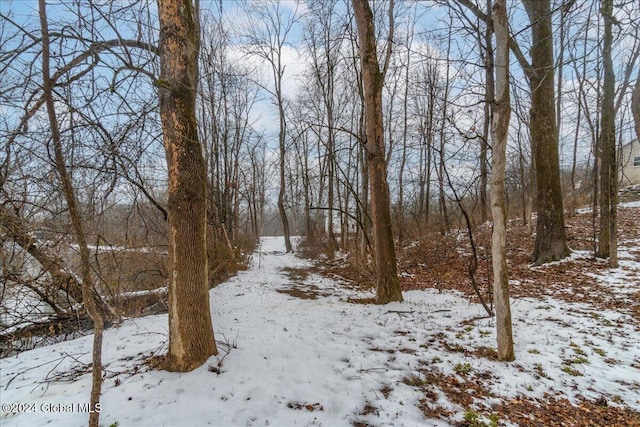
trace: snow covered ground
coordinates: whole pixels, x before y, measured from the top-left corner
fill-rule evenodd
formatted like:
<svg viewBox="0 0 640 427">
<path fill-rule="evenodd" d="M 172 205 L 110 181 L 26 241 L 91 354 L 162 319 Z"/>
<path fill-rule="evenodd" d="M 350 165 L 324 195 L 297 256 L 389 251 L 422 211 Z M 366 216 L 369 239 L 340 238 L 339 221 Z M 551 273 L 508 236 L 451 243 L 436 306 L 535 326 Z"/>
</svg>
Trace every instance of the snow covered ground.
<svg viewBox="0 0 640 427">
<path fill-rule="evenodd" d="M 346 299 L 372 297 L 315 274 L 295 274 L 296 269 L 306 269 L 311 263 L 284 252 L 281 238 L 265 238 L 249 269 L 210 291 L 213 321 L 220 354 L 192 372 L 183 374 L 152 370 L 144 363 L 148 357 L 165 353 L 167 345 L 167 315 L 160 315 L 128 320 L 106 331 L 104 341 L 105 382 L 103 386 L 101 420 L 103 426 L 340 426 L 361 425 L 384 426 L 447 426 L 447 421 L 426 419 L 421 408 L 424 393 L 413 385 L 426 369 L 460 377 L 467 375 L 491 379 L 485 382 L 496 398 L 507 399 L 521 395 L 541 398 L 547 393 L 575 400 L 578 395 L 640 410 L 640 334 L 629 315 L 559 301 L 524 298 L 512 301 L 517 361 L 510 363 L 500 363 L 473 351 L 496 345 L 493 319 L 483 318 L 484 310 L 456 293 L 433 290 L 404 292 L 405 302 L 381 306 L 349 303 Z M 0 360 L 1 426 L 85 426 L 89 415 L 81 410 L 89 399 L 91 336 L 23 352 L 17 356 Z M 449 401 L 437 384 L 432 385 L 439 405 L 453 412 L 450 422 L 462 421 L 466 409 Z M 317 299 L 302 299 L 282 291 L 294 289 L 302 293 L 306 290 Z"/>
</svg>

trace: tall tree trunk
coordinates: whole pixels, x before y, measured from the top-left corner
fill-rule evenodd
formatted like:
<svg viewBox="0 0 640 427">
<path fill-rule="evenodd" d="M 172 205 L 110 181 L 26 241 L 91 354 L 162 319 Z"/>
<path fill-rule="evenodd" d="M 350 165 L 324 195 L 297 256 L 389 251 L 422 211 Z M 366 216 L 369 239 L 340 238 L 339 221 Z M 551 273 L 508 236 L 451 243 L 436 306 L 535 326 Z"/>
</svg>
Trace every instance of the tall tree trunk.
<svg viewBox="0 0 640 427">
<path fill-rule="evenodd" d="M 570 178 L 571 192 L 571 201 L 570 214 L 572 217 L 575 216 L 578 206 L 575 178 L 577 166 L 577 160 L 579 137 L 579 131 L 581 123 L 582 111 L 582 103 L 578 102 L 575 135 L 574 139 L 573 148 L 572 165 Z"/>
<path fill-rule="evenodd" d="M 430 220 L 431 212 L 431 194 L 432 172 L 432 167 L 433 149 L 432 140 L 426 144 L 426 164 L 425 169 L 426 173 L 425 186 L 426 189 L 425 194 L 425 202 L 424 221 L 423 223 L 425 228 L 428 229 Z"/>
<path fill-rule="evenodd" d="M 450 70 L 451 64 L 449 60 L 451 51 L 452 33 L 453 23 L 450 17 L 449 28 L 447 39 L 446 58 L 447 59 L 445 67 L 446 69 L 444 83 L 443 101 L 440 127 L 439 131 L 440 135 L 438 177 L 439 181 L 439 202 L 442 221 L 441 234 L 449 233 L 451 229 L 447 207 L 444 180 L 447 173 L 445 168 L 446 148 L 446 141 L 445 132 L 447 120 L 447 111 L 449 99 L 448 97 L 450 88 Z"/>
<path fill-rule="evenodd" d="M 418 193 L 416 219 L 416 225 L 420 236 L 422 236 L 422 226 L 424 222 L 425 204 L 425 187 L 426 181 L 425 177 L 426 173 L 425 168 L 426 163 L 425 158 L 426 149 L 424 145 L 424 139 L 421 135 L 421 143 L 419 147 L 419 161 L 418 184 Z M 419 132 L 423 133 L 422 126 Z"/>
<path fill-rule="evenodd" d="M 564 55 L 564 51 L 566 28 L 565 21 L 568 8 L 566 7 L 560 7 L 560 17 L 559 30 L 560 34 L 558 58 L 557 63 L 557 76 L 556 99 L 556 139 L 560 145 L 560 137 L 562 125 L 562 97 L 563 77 Z"/>
<path fill-rule="evenodd" d="M 633 118 L 634 118 L 634 121 L 636 136 L 640 141 L 640 67 L 638 73 L 638 74 L 634 88 L 632 94 L 631 106 Z"/>
<path fill-rule="evenodd" d="M 403 97 L 403 121 L 402 150 L 401 161 L 398 173 L 398 202 L 397 213 L 398 241 L 400 250 L 402 250 L 405 231 L 404 194 L 404 176 L 407 160 L 407 156 L 408 146 L 407 148 L 409 121 L 408 116 L 409 90 L 410 86 L 409 79 L 409 74 L 411 65 L 411 53 L 413 26 L 412 30 L 407 36 L 407 52 L 405 68 L 404 83 L 405 87 Z"/>
<path fill-rule="evenodd" d="M 333 77 L 329 73 L 329 87 L 331 88 L 326 95 L 327 99 L 325 106 L 327 110 L 327 121 L 328 125 L 327 134 L 327 156 L 328 186 L 327 190 L 328 204 L 328 235 L 329 247 L 331 252 L 330 257 L 333 258 L 335 252 L 339 247 L 335 236 L 334 227 L 335 201 L 334 191 L 336 186 L 335 181 L 336 168 L 335 149 L 333 122 L 333 93 L 331 80 Z M 343 245 L 346 242 L 342 240 Z"/>
<path fill-rule="evenodd" d="M 439 159 L 437 177 L 438 175 L 438 196 L 440 215 L 440 229 L 441 235 L 447 234 L 450 230 L 450 225 L 447 207 L 445 191 L 444 192 L 445 184 L 444 179 L 446 174 L 444 156 L 445 149 L 444 124 L 440 131 L 440 143 L 438 151 Z"/>
<path fill-rule="evenodd" d="M 536 168 L 536 178 L 537 190 L 536 197 L 537 219 L 535 248 L 532 257 L 532 262 L 537 265 L 564 258 L 569 255 L 564 223 L 562 196 L 560 178 L 558 144 L 556 129 L 553 40 L 550 0 L 522 0 L 530 20 L 532 29 L 531 64 L 528 74 L 531 91 L 530 131 L 531 135 L 533 155 Z"/>
<path fill-rule="evenodd" d="M 437 67 L 435 65 L 431 68 L 432 74 L 432 83 L 428 90 L 428 104 L 426 132 L 425 136 L 426 154 L 426 164 L 425 168 L 426 174 L 425 185 L 426 189 L 425 198 L 425 203 L 424 226 L 428 229 L 431 213 L 431 195 L 432 173 L 432 166 L 434 162 L 434 127 L 435 120 L 436 98 Z"/>
<path fill-rule="evenodd" d="M 92 381 L 90 401 L 89 427 L 98 427 L 99 423 L 100 403 L 102 380 L 102 342 L 104 326 L 104 321 L 97 307 L 94 297 L 93 279 L 91 273 L 90 255 L 74 188 L 66 166 L 54 100 L 53 83 L 50 72 L 50 56 L 49 35 L 46 8 L 46 0 L 39 0 L 39 15 L 42 33 L 42 62 L 43 84 L 43 96 L 46 105 L 54 150 L 55 164 L 61 183 L 75 235 L 79 246 L 81 259 L 82 297 L 86 309 L 94 324 L 94 334 L 92 356 Z"/>
<path fill-rule="evenodd" d="M 369 252 L 369 239 L 371 227 L 370 215 L 369 190 L 369 175 L 368 164 L 366 156 L 366 148 L 363 143 L 359 145 L 358 152 L 359 161 L 360 165 L 359 172 L 361 176 L 360 197 L 361 203 L 358 205 L 361 206 L 359 219 L 362 225 L 362 233 L 360 241 L 360 256 L 364 259 L 366 259 Z M 363 116 L 360 122 L 359 131 L 360 141 L 366 141 L 366 130 L 364 130 L 364 108 L 361 114 Z M 364 105 L 364 96 L 363 98 L 363 107 Z"/>
<path fill-rule="evenodd" d="M 615 77 L 612 58 L 612 40 L 613 0 L 602 0 L 601 12 L 604 20 L 603 51 L 603 66 L 604 70 L 603 83 L 603 93 L 601 109 L 600 143 L 601 150 L 600 189 L 600 223 L 599 242 L 597 255 L 601 257 L 609 257 L 610 267 L 617 267 L 617 170 L 615 132 L 614 100 L 615 94 Z"/>
<path fill-rule="evenodd" d="M 498 355 L 498 360 L 511 361 L 515 359 L 512 331 L 507 262 L 506 255 L 506 228 L 507 222 L 505 200 L 505 174 L 506 152 L 510 117 L 509 72 L 509 36 L 506 5 L 506 0 L 496 0 L 493 9 L 493 20 L 496 37 L 496 59 L 495 63 L 496 81 L 496 93 L 492 121 L 492 147 L 491 204 L 493 220 L 492 245 L 492 260 L 494 279 L 493 286 L 494 302 L 496 313 L 496 320 Z"/>
<path fill-rule="evenodd" d="M 184 372 L 189 371 L 201 365 L 211 356 L 217 354 L 209 304 L 206 237 L 206 170 L 198 135 L 195 111 L 199 45 L 198 7 L 190 0 L 158 0 L 160 28 L 161 74 L 159 81 L 160 113 L 168 173 L 168 210 L 170 251 L 169 270 L 169 347 L 166 363 L 166 369 Z"/>
<path fill-rule="evenodd" d="M 487 192 L 488 170 L 488 145 L 490 129 L 490 125 L 492 120 L 492 107 L 494 100 L 495 89 L 494 76 L 494 56 L 492 40 L 494 30 L 493 25 L 493 21 L 487 20 L 485 32 L 485 44 L 486 48 L 485 59 L 485 74 L 486 78 L 483 131 L 483 135 L 480 141 L 481 145 L 480 150 L 480 189 L 479 194 L 481 214 L 481 223 L 487 222 Z M 487 14 L 491 13 L 492 7 L 492 0 L 486 0 Z"/>
<path fill-rule="evenodd" d="M 314 229 L 312 225 L 311 212 L 311 180 L 309 176 L 310 172 L 309 162 L 307 153 L 309 153 L 310 148 L 308 145 L 308 138 L 306 134 L 303 134 L 302 136 L 303 151 L 300 156 L 302 161 L 304 173 L 303 180 L 304 185 L 305 217 L 305 227 L 307 240 L 315 237 Z"/>
<path fill-rule="evenodd" d="M 391 223 L 389 189 L 387 179 L 384 138 L 382 102 L 382 93 L 384 77 L 384 72 L 380 70 L 380 66 L 377 58 L 376 37 L 372 12 L 368 0 L 353 0 L 353 4 L 358 31 L 363 78 L 363 84 L 365 99 L 364 106 L 366 118 L 366 154 L 369 174 L 371 195 L 371 211 L 377 275 L 377 290 L 376 301 L 380 304 L 403 300 L 397 272 L 396 259 Z M 393 8 L 393 1 L 388 7 Z"/>
<path fill-rule="evenodd" d="M 285 205 L 284 203 L 286 191 L 286 125 L 284 107 L 281 90 L 281 76 L 280 79 L 276 81 L 277 91 L 276 89 L 279 115 L 279 185 L 280 183 L 277 204 L 283 228 L 283 233 L 285 245 L 285 249 L 287 253 L 292 252 L 292 246 L 290 236 L 290 228 Z"/>
</svg>

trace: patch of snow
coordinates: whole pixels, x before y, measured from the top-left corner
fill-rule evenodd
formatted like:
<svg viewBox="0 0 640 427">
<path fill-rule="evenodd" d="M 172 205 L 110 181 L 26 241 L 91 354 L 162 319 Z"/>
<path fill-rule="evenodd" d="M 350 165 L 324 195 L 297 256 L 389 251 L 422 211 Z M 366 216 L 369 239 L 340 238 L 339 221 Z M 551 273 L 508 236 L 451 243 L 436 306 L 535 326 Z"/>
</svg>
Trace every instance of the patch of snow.
<svg viewBox="0 0 640 427">
<path fill-rule="evenodd" d="M 539 269 L 543 269 L 549 266 L 559 265 L 564 263 L 573 262 L 582 259 L 591 259 L 593 256 L 592 252 L 587 250 L 570 250 L 569 256 L 557 261 L 549 262 L 539 266 L 531 265 L 531 269 L 535 270 Z"/>
<path fill-rule="evenodd" d="M 640 201 L 634 201 L 632 202 L 628 202 L 619 204 L 619 207 L 626 208 L 640 208 Z"/>
<path fill-rule="evenodd" d="M 152 295 L 160 295 L 168 293 L 168 286 L 164 286 L 149 290 L 133 291 L 120 293 L 118 296 L 120 298 L 132 298 L 145 296 Z"/>
</svg>

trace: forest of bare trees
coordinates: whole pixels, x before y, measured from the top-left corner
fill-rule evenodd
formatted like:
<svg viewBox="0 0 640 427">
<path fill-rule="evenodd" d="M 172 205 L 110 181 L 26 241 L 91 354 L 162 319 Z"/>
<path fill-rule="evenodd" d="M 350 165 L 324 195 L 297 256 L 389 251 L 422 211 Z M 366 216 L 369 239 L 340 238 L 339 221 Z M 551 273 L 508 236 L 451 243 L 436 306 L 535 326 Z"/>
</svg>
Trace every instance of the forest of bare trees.
<svg viewBox="0 0 640 427">
<path fill-rule="evenodd" d="M 164 367 L 180 371 L 193 369 L 217 352 L 209 312 L 208 289 L 243 267 L 261 235 L 282 235 L 290 252 L 292 236 L 303 236 L 331 260 L 340 250 L 375 276 L 377 304 L 403 300 L 396 264 L 397 252 L 418 239 L 442 239 L 459 228 L 472 240 L 477 226 L 493 221 L 493 296 L 499 331 L 499 359 L 514 359 L 505 253 L 506 224 L 515 218 L 529 225 L 534 248 L 530 261 L 537 266 L 569 256 L 564 220 L 580 207 L 593 205 L 593 252 L 617 265 L 617 194 L 623 165 L 619 150 L 640 133 L 640 7 L 636 0 L 524 0 L 380 1 L 354 0 L 229 2 L 178 0 L 112 2 L 85 0 L 43 1 L 36 3 L 3 1 L 0 6 L 0 258 L 0 327 L 12 333 L 26 329 L 36 336 L 42 323 L 58 337 L 94 324 L 98 349 L 101 330 L 123 317 L 168 309 L 170 344 Z M 31 305 L 31 313 L 17 317 L 8 302 L 20 299 Z M 9 354 L 13 349 L 3 334 L 2 353 Z"/>
</svg>

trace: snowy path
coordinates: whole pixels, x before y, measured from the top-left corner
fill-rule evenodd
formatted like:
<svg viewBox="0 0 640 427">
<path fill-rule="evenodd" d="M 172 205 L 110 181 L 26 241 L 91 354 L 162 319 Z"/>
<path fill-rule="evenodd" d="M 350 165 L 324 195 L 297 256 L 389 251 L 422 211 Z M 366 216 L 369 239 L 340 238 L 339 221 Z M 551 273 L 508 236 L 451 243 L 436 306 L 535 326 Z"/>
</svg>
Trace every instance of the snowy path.
<svg viewBox="0 0 640 427">
<path fill-rule="evenodd" d="M 127 321 L 120 327 L 105 332 L 104 357 L 107 373 L 102 399 L 101 424 L 106 426 L 116 422 L 121 426 L 201 426 L 270 425 L 277 426 L 317 424 L 329 426 L 350 425 L 368 401 L 377 400 L 381 383 L 397 380 L 407 367 L 402 364 L 396 367 L 397 375 L 390 376 L 389 354 L 382 352 L 367 352 L 368 347 L 395 347 L 397 322 L 385 329 L 385 317 L 398 317 L 395 313 L 378 317 L 380 313 L 394 308 L 343 304 L 337 296 L 314 300 L 300 299 L 275 291 L 285 289 L 293 282 L 281 269 L 307 267 L 308 262 L 282 252 L 281 238 L 263 240 L 260 257 L 256 254 L 249 269 L 211 291 L 212 313 L 217 340 L 237 345 L 224 359 L 220 375 L 208 371 L 224 355 L 225 345 L 219 345 L 220 355 L 193 372 L 185 374 L 152 371 L 133 374 L 136 368 L 146 371 L 143 360 L 154 352 L 161 355 L 166 349 L 166 314 Z M 90 384 L 89 374 L 65 382 L 89 362 L 91 338 L 84 338 L 30 351 L 1 361 L 2 403 L 36 403 L 36 412 L 12 415 L 2 411 L 1 425 L 86 425 L 86 414 L 78 413 L 76 406 L 87 401 Z M 422 416 L 417 408 L 402 401 L 416 394 L 407 385 L 405 392 L 374 418 L 383 423 L 386 418 L 389 425 L 423 425 Z M 307 281 L 328 292 L 338 292 L 334 282 L 312 275 Z M 50 413 L 43 405 L 74 405 L 72 413 Z M 363 330 L 371 331 L 362 337 Z"/>
<path fill-rule="evenodd" d="M 234 345 L 225 356 L 226 345 L 219 345 L 220 355 L 193 372 L 181 374 L 150 370 L 143 362 L 149 356 L 166 352 L 167 320 L 166 314 L 130 320 L 106 332 L 104 346 L 106 376 L 102 399 L 101 425 L 136 426 L 303 426 L 307 425 L 348 426 L 355 424 L 379 426 L 447 426 L 443 421 L 425 419 L 417 403 L 425 393 L 402 382 L 426 367 L 453 375 L 457 365 L 468 363 L 474 374 L 491 373 L 493 392 L 504 397 L 524 394 L 540 398 L 545 392 L 565 393 L 570 398 L 580 393 L 591 398 L 616 396 L 638 411 L 640 405 L 633 378 L 640 378 L 635 358 L 640 352 L 637 332 L 617 313 L 601 312 L 597 318 L 581 315 L 579 303 L 571 311 L 532 299 L 520 299 L 513 303 L 518 361 L 513 364 L 503 364 L 463 352 L 444 351 L 443 342 L 453 342 L 468 349 L 495 345 L 491 319 L 462 323 L 483 314 L 482 308 L 453 293 L 430 291 L 405 292 L 405 303 L 380 306 L 345 303 L 355 291 L 343 289 L 334 281 L 312 274 L 301 280 L 285 270 L 309 267 L 308 262 L 282 252 L 282 239 L 265 238 L 249 269 L 211 291 L 212 316 L 217 340 Z M 3 408 L 0 419 L 1 426 L 86 425 L 87 414 L 77 411 L 88 399 L 91 379 L 86 366 L 90 359 L 91 336 L 26 352 L 0 361 L 0 398 L 3 404 L 29 404 L 30 413 L 10 413 Z M 577 344 L 589 352 L 590 363 L 577 366 L 583 376 L 567 376 L 561 369 Z M 323 295 L 317 299 L 302 299 L 280 292 L 294 286 L 310 288 Z M 455 420 L 461 420 L 464 412 L 442 399 L 437 403 L 453 412 Z M 616 365 L 606 364 L 591 348 L 606 348 L 606 357 L 616 359 Z M 602 325 L 603 319 L 620 327 L 610 330 Z M 210 371 L 222 360 L 220 375 Z M 546 376 L 535 375 L 543 369 Z"/>
</svg>

